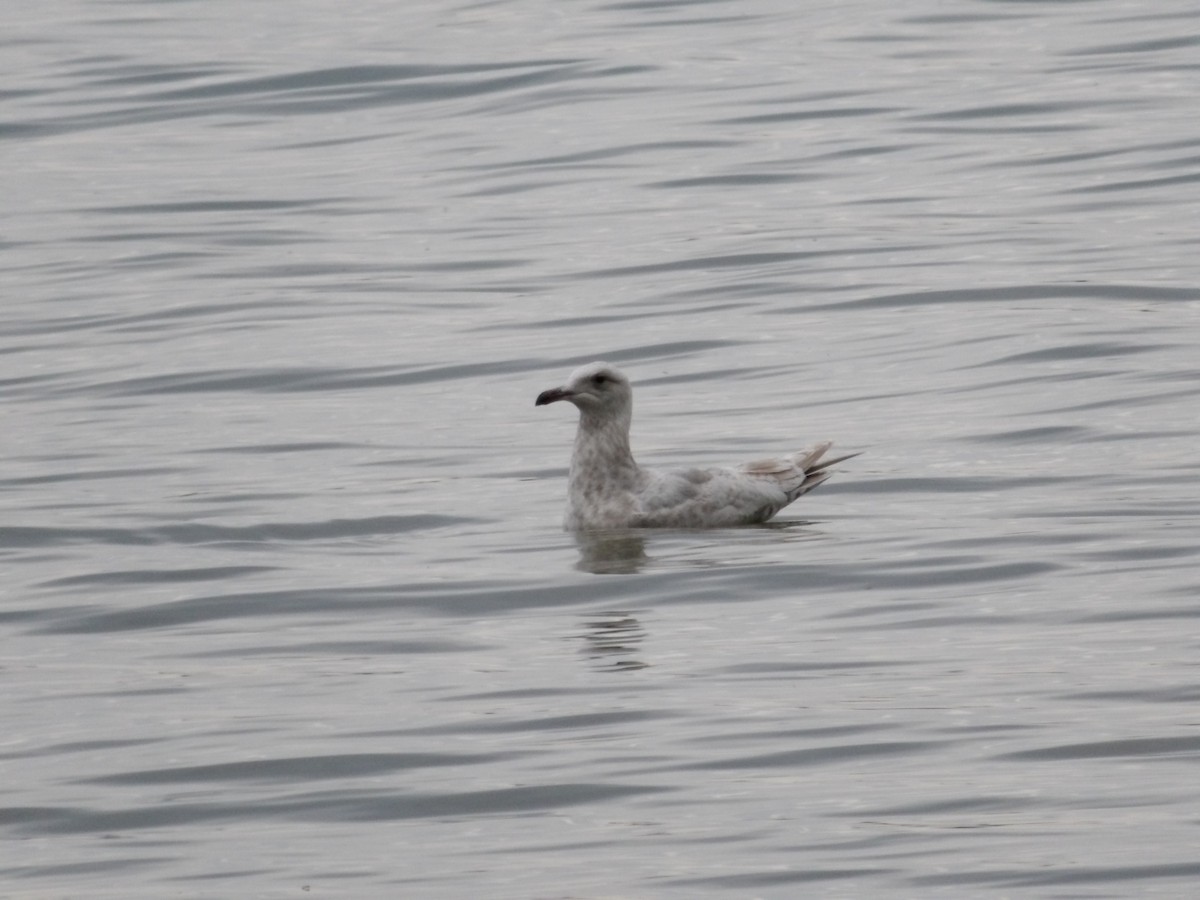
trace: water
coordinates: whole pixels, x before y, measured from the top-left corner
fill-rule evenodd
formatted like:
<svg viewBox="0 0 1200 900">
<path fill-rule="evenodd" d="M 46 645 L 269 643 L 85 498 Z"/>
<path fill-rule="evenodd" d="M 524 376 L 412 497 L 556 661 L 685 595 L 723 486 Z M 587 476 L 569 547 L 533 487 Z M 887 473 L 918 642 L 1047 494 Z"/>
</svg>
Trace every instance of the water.
<svg viewBox="0 0 1200 900">
<path fill-rule="evenodd" d="M 781 2 L 389 4 L 29 3 L 9 11 L 3 41 L 4 277 L 0 322 L 3 699 L 0 895 L 18 897 L 736 897 L 1191 896 L 1200 865 L 1197 475 L 1200 185 L 1200 12 L 1185 2 L 810 4 Z M 717 532 L 607 535 L 579 542 L 559 530 L 572 410 L 533 408 L 535 395 L 594 357 L 620 364 L 636 382 L 635 451 L 650 465 L 737 462 L 828 438 L 864 454 L 769 527 Z"/>
</svg>

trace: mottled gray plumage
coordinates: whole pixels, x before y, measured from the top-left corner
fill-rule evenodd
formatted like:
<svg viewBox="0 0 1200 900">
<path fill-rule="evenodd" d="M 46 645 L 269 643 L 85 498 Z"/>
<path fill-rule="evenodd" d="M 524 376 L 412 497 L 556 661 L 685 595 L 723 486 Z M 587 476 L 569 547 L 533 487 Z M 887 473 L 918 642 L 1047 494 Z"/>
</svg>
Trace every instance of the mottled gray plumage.
<svg viewBox="0 0 1200 900">
<path fill-rule="evenodd" d="M 828 468 L 850 456 L 824 460 L 831 443 L 823 443 L 785 458 L 760 460 L 735 468 L 648 470 L 637 465 L 628 444 L 632 412 L 632 391 L 628 379 L 614 367 L 600 361 L 578 368 L 563 386 L 539 394 L 536 406 L 566 399 L 579 409 L 580 417 L 570 466 L 567 508 L 563 526 L 568 530 L 639 527 L 706 528 L 762 523 L 831 476 Z"/>
</svg>

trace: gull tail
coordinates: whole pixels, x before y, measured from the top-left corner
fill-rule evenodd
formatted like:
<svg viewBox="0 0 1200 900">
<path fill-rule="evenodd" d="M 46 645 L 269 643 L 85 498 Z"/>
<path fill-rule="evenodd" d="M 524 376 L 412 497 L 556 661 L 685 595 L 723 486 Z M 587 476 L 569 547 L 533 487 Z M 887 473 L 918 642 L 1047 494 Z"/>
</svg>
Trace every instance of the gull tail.
<svg viewBox="0 0 1200 900">
<path fill-rule="evenodd" d="M 833 473 L 829 469 L 836 464 L 860 455 L 860 453 L 852 453 L 828 459 L 823 457 L 832 446 L 832 442 L 824 442 L 809 449 L 795 454 L 792 459 L 795 468 L 804 476 L 799 485 L 788 492 L 792 500 L 811 491 L 830 478 Z"/>
<path fill-rule="evenodd" d="M 825 455 L 832 446 L 832 442 L 824 442 L 807 450 L 801 451 L 786 458 L 765 459 L 749 463 L 741 467 L 741 471 L 752 477 L 769 479 L 775 482 L 786 496 L 786 505 L 817 487 L 833 475 L 829 467 L 860 454 L 854 453 L 826 459 Z"/>
</svg>

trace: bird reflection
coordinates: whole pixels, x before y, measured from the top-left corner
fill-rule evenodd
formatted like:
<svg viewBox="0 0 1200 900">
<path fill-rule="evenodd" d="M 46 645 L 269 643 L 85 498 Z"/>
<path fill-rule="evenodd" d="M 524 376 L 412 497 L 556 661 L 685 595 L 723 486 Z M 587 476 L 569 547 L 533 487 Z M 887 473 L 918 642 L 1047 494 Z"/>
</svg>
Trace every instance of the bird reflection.
<svg viewBox="0 0 1200 900">
<path fill-rule="evenodd" d="M 574 536 L 580 550 L 580 559 L 576 564 L 577 569 L 594 574 L 633 574 L 639 572 L 649 560 L 645 550 L 645 540 L 639 532 L 625 529 L 574 532 Z"/>
<path fill-rule="evenodd" d="M 638 647 L 645 637 L 646 632 L 638 618 L 632 612 L 615 610 L 592 614 L 585 622 L 584 645 L 582 652 L 590 659 L 603 664 L 607 671 L 633 670 L 647 667 L 648 663 L 634 657 Z"/>
<path fill-rule="evenodd" d="M 814 522 L 802 520 L 782 520 L 734 529 L 681 530 L 617 529 L 572 532 L 580 555 L 574 567 L 578 570 L 599 575 L 636 574 L 649 567 L 706 568 L 745 563 L 756 548 L 778 549 L 782 544 L 819 539 L 824 536 Z M 648 541 L 655 541 L 656 556 L 647 554 Z"/>
</svg>

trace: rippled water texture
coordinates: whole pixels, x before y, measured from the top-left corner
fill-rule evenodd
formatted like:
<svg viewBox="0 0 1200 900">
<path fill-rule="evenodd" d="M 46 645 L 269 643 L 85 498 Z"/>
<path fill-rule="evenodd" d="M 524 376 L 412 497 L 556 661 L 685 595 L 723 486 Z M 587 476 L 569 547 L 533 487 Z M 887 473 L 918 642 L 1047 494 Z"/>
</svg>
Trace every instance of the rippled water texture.
<svg viewBox="0 0 1200 900">
<path fill-rule="evenodd" d="M 0 308 L 0 675 L 0 894 L 16 897 L 1093 897 L 1192 896 L 1199 873 L 1200 369 L 1200 11 L 1194 2 L 789 2 L 197 3 L 132 1 L 12 5 L 0 41 L 4 288 Z M 622 366 L 636 383 L 635 452 L 652 465 L 739 462 L 826 439 L 863 454 L 770 526 L 728 531 L 566 535 L 559 529 L 574 410 L 532 402 L 576 365 L 600 357 Z"/>
</svg>

